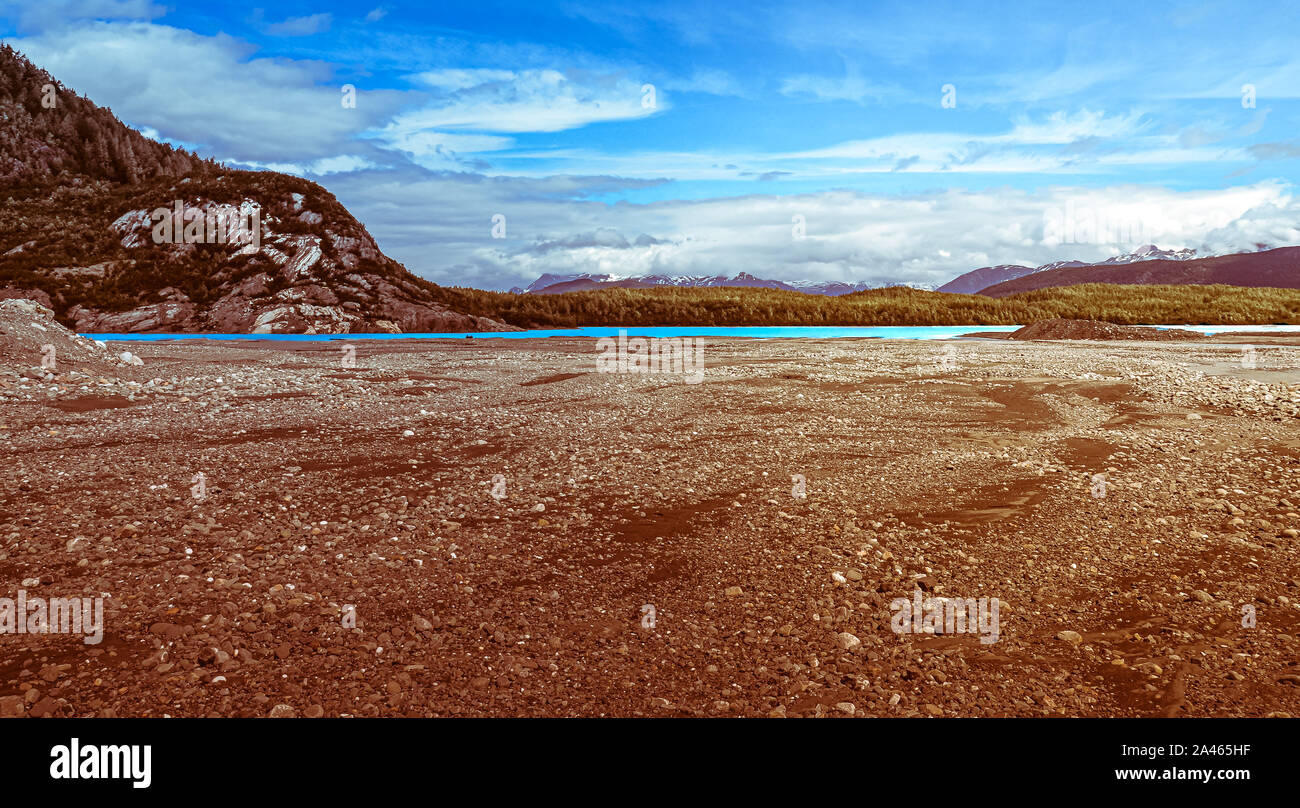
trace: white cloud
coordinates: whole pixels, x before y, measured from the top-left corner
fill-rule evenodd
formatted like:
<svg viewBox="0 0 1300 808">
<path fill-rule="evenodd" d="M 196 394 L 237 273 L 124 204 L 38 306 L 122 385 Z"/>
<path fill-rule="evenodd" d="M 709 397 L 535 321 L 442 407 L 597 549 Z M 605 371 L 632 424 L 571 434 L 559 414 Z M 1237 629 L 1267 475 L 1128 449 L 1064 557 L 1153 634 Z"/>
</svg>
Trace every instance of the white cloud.
<svg viewBox="0 0 1300 808">
<path fill-rule="evenodd" d="M 147 0 L 43 0 L 36 2 L 29 0 L 0 0 L 0 17 L 16 20 L 19 30 L 28 31 L 75 26 L 90 20 L 148 20 L 163 16 L 167 11 L 166 7 Z"/>
<path fill-rule="evenodd" d="M 467 134 L 452 134 L 428 130 L 386 134 L 386 146 L 404 152 L 414 163 L 431 170 L 462 170 L 473 165 L 474 154 L 497 151 L 509 148 L 513 142 L 510 138 L 491 135 Z"/>
<path fill-rule="evenodd" d="M 436 89 L 453 92 L 485 85 L 512 81 L 517 76 L 513 71 L 496 69 L 472 68 L 474 69 L 445 69 L 426 71 L 416 74 L 412 77 L 415 81 Z"/>
<path fill-rule="evenodd" d="M 696 180 L 722 180 L 761 176 L 780 171 L 785 179 L 825 179 L 851 175 L 900 171 L 923 172 L 1026 174 L 1031 173 L 1074 174 L 1100 171 L 1108 165 L 1166 164 L 1175 157 L 1196 163 L 1248 160 L 1240 149 L 1208 148 L 1177 149 L 1177 136 L 1146 134 L 1142 117 L 1136 114 L 1112 115 L 1085 109 L 1072 114 L 1058 112 L 1035 119 L 1021 118 L 1004 131 L 995 133 L 937 132 L 899 133 L 794 152 L 714 152 L 706 148 L 691 152 L 606 153 L 580 149 L 512 152 L 512 173 L 539 176 L 563 171 Z M 536 159 L 537 168 L 520 167 L 518 161 Z"/>
<path fill-rule="evenodd" d="M 714 69 L 697 69 L 687 77 L 670 79 L 663 84 L 666 88 L 683 92 L 693 92 L 721 96 L 733 96 L 742 97 L 747 94 L 734 77 L 725 71 Z"/>
<path fill-rule="evenodd" d="M 324 158 L 307 163 L 240 161 L 233 163 L 234 167 L 255 170 L 264 170 L 301 176 L 322 176 L 355 172 L 376 168 L 377 165 L 364 157 L 357 155 L 340 155 L 334 157 Z"/>
<path fill-rule="evenodd" d="M 281 22 L 267 25 L 264 30 L 268 34 L 275 36 L 284 36 L 291 37 L 311 35 L 327 31 L 332 22 L 332 15 L 328 13 L 317 13 L 319 14 L 289 18 Z"/>
<path fill-rule="evenodd" d="M 880 101 L 889 97 L 897 97 L 902 94 L 896 87 L 872 81 L 855 70 L 850 70 L 846 75 L 837 77 L 802 74 L 789 77 L 782 82 L 781 92 L 786 95 L 796 97 L 811 97 L 819 101 L 850 101 L 860 103 L 866 101 Z"/>
<path fill-rule="evenodd" d="M 654 106 L 643 105 L 642 83 L 625 77 L 593 74 L 568 74 L 550 69 L 513 71 L 491 70 L 440 70 L 417 74 L 416 78 L 432 88 L 452 91 L 423 109 L 399 114 L 385 130 L 397 138 L 413 131 L 449 129 L 500 133 L 554 132 L 581 127 L 592 123 L 643 118 L 665 108 L 663 96 L 656 92 Z"/>
<path fill-rule="evenodd" d="M 253 58 L 253 46 L 225 35 L 208 37 L 172 27 L 145 23 L 97 23 L 6 41 L 53 75 L 132 125 L 152 128 L 171 140 L 201 145 L 206 153 L 221 159 L 300 163 L 375 147 L 356 143 L 356 136 L 385 120 L 404 101 L 402 92 L 359 90 L 355 109 L 341 105 L 341 82 L 335 83 L 329 64 L 304 60 Z"/>
<path fill-rule="evenodd" d="M 1057 187 L 1034 192 L 1007 189 L 940 192 L 899 196 L 840 191 L 784 196 L 760 195 L 702 200 L 609 205 L 575 200 L 575 178 L 527 179 L 369 174 L 362 177 L 340 176 L 330 187 L 369 228 L 385 251 L 418 273 L 439 283 L 504 288 L 527 284 L 544 272 L 611 272 L 619 274 L 733 275 L 741 271 L 787 280 L 832 280 L 883 283 L 912 282 L 939 284 L 977 267 L 1014 262 L 1034 266 L 1061 259 L 1102 260 L 1150 242 L 1165 248 L 1190 248 L 1220 252 L 1251 249 L 1259 242 L 1277 246 L 1299 242 L 1300 203 L 1290 186 L 1270 182 L 1224 190 L 1180 191 L 1131 185 L 1097 188 Z M 1077 222 L 1070 244 L 1052 237 L 1051 223 L 1067 215 Z M 492 215 L 506 215 L 507 239 L 491 238 Z M 604 244 L 575 236 L 604 230 L 622 235 Z M 792 238 L 793 215 L 805 217 L 807 238 Z M 658 242 L 635 243 L 643 232 Z"/>
</svg>

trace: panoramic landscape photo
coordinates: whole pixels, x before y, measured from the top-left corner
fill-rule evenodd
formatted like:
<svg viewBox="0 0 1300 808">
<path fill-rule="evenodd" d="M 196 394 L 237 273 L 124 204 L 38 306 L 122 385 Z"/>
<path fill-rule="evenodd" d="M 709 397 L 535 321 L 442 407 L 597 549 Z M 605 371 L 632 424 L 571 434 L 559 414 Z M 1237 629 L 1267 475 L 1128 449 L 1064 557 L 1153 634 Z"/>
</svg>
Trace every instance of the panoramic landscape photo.
<svg viewBox="0 0 1300 808">
<path fill-rule="evenodd" d="M 651 717 L 1282 718 L 1300 715 L 1300 70 L 1293 5 L 1259 3 L 946 4 L 874 3 L 318 3 L 164 5 L 143 0 L 0 4 L 0 717 Z"/>
</svg>

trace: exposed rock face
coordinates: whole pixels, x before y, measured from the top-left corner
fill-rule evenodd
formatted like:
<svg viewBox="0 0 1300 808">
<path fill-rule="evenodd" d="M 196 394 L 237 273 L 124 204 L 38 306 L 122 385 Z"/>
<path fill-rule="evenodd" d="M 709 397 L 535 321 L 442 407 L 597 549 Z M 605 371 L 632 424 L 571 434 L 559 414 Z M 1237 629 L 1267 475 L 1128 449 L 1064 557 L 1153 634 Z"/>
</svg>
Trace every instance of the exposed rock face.
<svg viewBox="0 0 1300 808">
<path fill-rule="evenodd" d="M 194 304 L 169 302 L 138 307 L 125 312 L 113 313 L 101 313 L 75 305 L 67 314 L 73 319 L 77 332 L 118 333 L 185 330 L 184 326 L 194 318 Z"/>
<path fill-rule="evenodd" d="M 1150 327 L 1124 326 L 1093 320 L 1051 319 L 1036 322 L 1010 333 L 1006 338 L 1020 340 L 1124 340 L 1169 341 L 1196 339 L 1204 340 L 1206 335 L 1182 329 L 1159 329 Z"/>
<path fill-rule="evenodd" d="M 118 333 L 160 331 L 203 331 L 227 333 L 318 333 L 488 331 L 517 330 L 499 321 L 457 313 L 436 302 L 429 286 L 419 281 L 380 251 L 369 234 L 321 189 L 303 181 L 305 191 L 271 195 L 254 186 L 242 200 L 218 202 L 209 196 L 188 196 L 171 205 L 128 210 L 110 224 L 127 253 L 162 254 L 163 262 L 195 264 L 195 271 L 208 271 L 207 290 L 217 281 L 217 293 L 206 305 L 194 301 L 173 286 L 157 291 L 164 300 L 113 313 L 78 304 L 65 312 L 80 332 Z M 230 193 L 223 178 L 205 182 L 213 196 Z M 327 208 L 326 215 L 307 207 L 314 201 Z M 213 231 L 212 222 L 241 223 Z M 191 230 L 191 223 L 205 221 L 209 227 Z M 178 182 L 175 191 L 193 192 Z"/>
</svg>

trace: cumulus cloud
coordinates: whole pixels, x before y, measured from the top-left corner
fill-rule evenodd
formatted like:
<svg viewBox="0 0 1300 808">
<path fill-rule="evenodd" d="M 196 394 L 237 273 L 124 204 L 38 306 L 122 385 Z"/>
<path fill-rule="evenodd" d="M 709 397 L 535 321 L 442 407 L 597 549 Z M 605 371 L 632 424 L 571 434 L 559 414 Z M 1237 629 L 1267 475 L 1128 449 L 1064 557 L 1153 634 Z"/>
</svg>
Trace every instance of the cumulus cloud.
<svg viewBox="0 0 1300 808">
<path fill-rule="evenodd" d="M 631 246 L 627 239 L 619 232 L 610 228 L 600 228 L 586 233 L 577 234 L 558 239 L 541 241 L 519 252 L 542 255 L 559 250 L 574 250 L 588 248 L 617 249 L 626 249 Z"/>
<path fill-rule="evenodd" d="M 419 274 L 440 283 L 503 289 L 526 285 L 545 272 L 730 276 L 742 271 L 784 280 L 941 284 L 965 271 L 995 264 L 1038 265 L 1064 259 L 1099 261 L 1146 244 L 1218 253 L 1299 242 L 1300 204 L 1289 185 L 1267 182 L 1225 190 L 1178 191 L 1140 186 L 1101 188 L 1058 187 L 1040 190 L 947 191 L 899 196 L 843 191 L 791 195 L 757 194 L 731 198 L 609 205 L 581 199 L 590 188 L 617 186 L 612 178 L 485 178 L 473 175 L 394 175 L 390 173 L 340 177 L 330 188 L 366 223 L 382 248 Z M 506 216 L 506 239 L 492 238 L 492 216 Z M 803 216 L 805 238 L 796 238 L 792 218 Z"/>
<path fill-rule="evenodd" d="M 200 145 L 204 153 L 222 159 L 297 163 L 346 154 L 373 147 L 355 143 L 358 135 L 388 118 L 404 102 L 401 92 L 359 90 L 355 108 L 342 107 L 341 81 L 334 85 L 333 69 L 326 63 L 306 60 L 254 58 L 253 46 L 225 35 L 204 36 L 185 30 L 156 24 L 99 22 L 7 41 L 53 75 L 133 125 L 149 127 L 176 141 Z"/>
</svg>

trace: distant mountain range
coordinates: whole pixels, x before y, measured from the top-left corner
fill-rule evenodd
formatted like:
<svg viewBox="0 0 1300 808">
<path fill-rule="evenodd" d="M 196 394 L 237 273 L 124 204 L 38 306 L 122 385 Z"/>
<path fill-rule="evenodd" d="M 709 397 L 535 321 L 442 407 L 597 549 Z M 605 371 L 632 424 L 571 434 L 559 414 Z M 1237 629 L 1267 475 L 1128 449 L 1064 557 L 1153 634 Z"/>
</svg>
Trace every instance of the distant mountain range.
<svg viewBox="0 0 1300 808">
<path fill-rule="evenodd" d="M 1125 284 L 1222 284 L 1245 287 L 1300 288 L 1300 247 L 1287 247 L 1199 258 L 1193 249 L 1166 250 L 1149 243 L 1130 253 L 1091 263 L 1074 260 L 1056 261 L 1036 267 L 1005 265 L 982 267 L 963 274 L 935 289 L 926 284 L 891 284 L 948 293 L 975 294 L 998 297 L 1036 289 L 1090 283 Z M 544 274 L 525 288 L 512 288 L 513 293 L 547 295 L 612 288 L 640 289 L 670 287 L 688 288 L 755 287 L 835 297 L 885 286 L 881 284 L 771 280 L 743 272 L 733 276 L 672 276 L 666 275 L 624 276 L 607 273 Z"/>
<path fill-rule="evenodd" d="M 1037 267 L 1030 267 L 1019 265 L 1002 265 L 980 268 L 963 274 L 936 289 L 940 292 L 971 294 L 979 293 L 988 288 L 1034 274 L 1062 269 L 1124 265 L 1155 260 L 1176 261 L 1186 261 L 1196 258 L 1196 250 L 1162 250 L 1150 243 L 1129 254 L 1113 257 L 1101 262 L 1091 263 L 1070 260 L 1054 262 Z M 1075 281 L 1080 283 L 1099 281 Z"/>
<path fill-rule="evenodd" d="M 882 288 L 881 284 L 803 281 L 784 281 L 765 279 L 744 272 L 729 278 L 723 275 L 713 276 L 669 276 L 665 275 L 623 276 L 606 273 L 544 274 L 525 288 L 516 287 L 510 292 L 532 294 L 556 294 L 612 288 L 646 289 L 671 286 L 684 288 L 737 287 L 765 288 L 828 296 L 839 296 L 869 289 Z M 931 290 L 933 285 L 905 284 L 913 288 Z"/>
<path fill-rule="evenodd" d="M 1284 247 L 1273 249 L 1199 258 L 1182 251 L 1171 253 L 1147 248 L 1132 255 L 1093 264 L 1067 263 L 1042 267 L 1020 275 L 1006 278 L 977 290 L 978 294 L 991 297 L 1004 297 L 1012 294 L 1046 288 L 1095 283 L 1127 285 L 1163 284 L 1178 285 L 1198 285 L 1221 284 L 1244 287 L 1300 288 L 1300 247 Z"/>
</svg>

